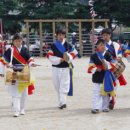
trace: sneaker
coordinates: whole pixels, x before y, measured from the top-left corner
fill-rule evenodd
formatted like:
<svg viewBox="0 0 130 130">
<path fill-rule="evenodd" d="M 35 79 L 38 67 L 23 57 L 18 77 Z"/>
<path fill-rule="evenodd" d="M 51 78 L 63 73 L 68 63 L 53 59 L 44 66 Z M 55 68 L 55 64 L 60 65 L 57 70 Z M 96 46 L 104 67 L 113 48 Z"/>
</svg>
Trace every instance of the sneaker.
<svg viewBox="0 0 130 130">
<path fill-rule="evenodd" d="M 20 112 L 20 115 L 25 115 L 25 110 L 23 108 Z"/>
<path fill-rule="evenodd" d="M 96 114 L 99 113 L 99 109 L 92 109 L 91 112 L 92 114 Z"/>
<path fill-rule="evenodd" d="M 58 108 L 62 109 L 67 107 L 67 105 L 65 104 L 62 105 Z"/>
<path fill-rule="evenodd" d="M 112 110 L 114 109 L 114 103 L 113 105 L 110 101 L 109 105 L 109 109 Z"/>
<path fill-rule="evenodd" d="M 14 115 L 14 117 L 19 117 L 19 112 L 15 112 Z"/>
<path fill-rule="evenodd" d="M 104 109 L 103 112 L 109 112 L 109 109 Z"/>
</svg>

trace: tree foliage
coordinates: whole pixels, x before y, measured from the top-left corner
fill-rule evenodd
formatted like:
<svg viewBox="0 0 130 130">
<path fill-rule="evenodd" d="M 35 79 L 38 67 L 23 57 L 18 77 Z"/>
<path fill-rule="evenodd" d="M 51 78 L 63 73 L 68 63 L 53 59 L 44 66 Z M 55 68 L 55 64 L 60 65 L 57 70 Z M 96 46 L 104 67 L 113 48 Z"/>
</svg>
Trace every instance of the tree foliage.
<svg viewBox="0 0 130 130">
<path fill-rule="evenodd" d="M 81 19 L 91 18 L 90 12 L 90 8 L 87 4 L 89 0 L 0 0 L 0 18 L 2 18 L 4 25 L 4 30 L 13 32 L 18 31 L 20 30 L 20 26 L 19 22 L 23 22 L 25 18 L 26 19 L 78 19 L 76 18 Z M 130 9 L 129 11 L 130 4 L 130 0 L 95 0 L 94 7 L 94 9 L 97 13 L 98 14 L 96 18 L 106 18 L 110 19 L 110 23 L 109 26 L 111 27 L 112 22 L 114 21 L 118 24 L 130 25 L 129 21 L 130 15 Z"/>
</svg>

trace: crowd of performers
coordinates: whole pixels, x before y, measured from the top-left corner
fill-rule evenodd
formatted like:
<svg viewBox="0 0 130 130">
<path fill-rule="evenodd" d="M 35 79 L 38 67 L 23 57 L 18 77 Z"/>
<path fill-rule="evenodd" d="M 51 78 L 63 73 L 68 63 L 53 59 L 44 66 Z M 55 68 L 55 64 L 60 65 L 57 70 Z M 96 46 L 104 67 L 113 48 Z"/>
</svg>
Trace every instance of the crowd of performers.
<svg viewBox="0 0 130 130">
<path fill-rule="evenodd" d="M 114 108 L 115 102 L 116 93 L 115 92 L 117 84 L 116 81 L 118 80 L 121 85 L 126 85 L 126 81 L 121 72 L 120 73 L 117 71 L 121 69 L 119 65 L 116 71 L 115 68 L 118 62 L 121 65 L 124 65 L 122 58 L 122 52 L 121 47 L 118 43 L 111 41 L 111 30 L 107 28 L 102 31 L 103 39 L 99 39 L 96 44 L 96 52 L 91 55 L 88 69 L 88 73 L 92 73 L 92 80 L 93 84 L 92 91 L 93 89 L 92 102 L 92 108 L 91 112 L 94 114 L 101 112 L 108 112 Z M 58 109 L 65 109 L 67 106 L 67 96 L 73 96 L 73 67 L 72 60 L 75 59 L 78 54 L 77 50 L 65 40 L 66 33 L 64 28 L 59 28 L 56 32 L 57 38 L 53 44 L 48 52 L 47 57 L 50 61 L 52 65 L 52 72 L 53 82 L 55 89 L 57 93 L 58 103 Z M 30 55 L 28 50 L 22 44 L 22 38 L 20 34 L 15 34 L 12 40 L 13 42 L 13 46 L 7 49 L 3 55 L 0 59 L 0 77 L 4 77 L 5 72 L 6 68 L 11 68 L 15 72 L 20 72 L 23 70 L 23 66 L 27 65 L 29 66 L 36 67 L 37 65 L 34 60 Z M 30 82 L 21 84 L 16 80 L 12 80 L 10 84 L 8 84 L 8 91 L 12 98 L 12 105 L 14 112 L 14 118 L 25 114 L 25 106 L 26 98 L 28 94 L 32 94 L 34 90 L 34 82 L 30 75 Z M 129 59 L 130 52 L 129 47 L 124 56 Z"/>
</svg>

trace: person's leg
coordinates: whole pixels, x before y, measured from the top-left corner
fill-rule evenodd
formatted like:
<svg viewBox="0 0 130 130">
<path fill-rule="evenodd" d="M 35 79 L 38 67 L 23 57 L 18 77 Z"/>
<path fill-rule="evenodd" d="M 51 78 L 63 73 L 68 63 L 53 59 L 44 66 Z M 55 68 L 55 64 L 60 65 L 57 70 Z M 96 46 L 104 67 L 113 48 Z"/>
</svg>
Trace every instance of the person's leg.
<svg viewBox="0 0 130 130">
<path fill-rule="evenodd" d="M 60 106 L 60 94 L 59 90 L 60 86 L 60 82 L 59 78 L 60 68 L 53 67 L 52 70 L 52 77 L 54 86 L 58 96 L 58 106 Z"/>
<path fill-rule="evenodd" d="M 25 114 L 25 105 L 27 94 L 27 88 L 25 89 L 24 90 L 21 96 L 20 101 L 20 114 L 23 115 Z"/>
<path fill-rule="evenodd" d="M 9 85 L 8 88 L 9 93 L 12 97 L 12 103 L 14 112 L 14 116 L 17 117 L 19 116 L 20 108 L 20 101 L 21 95 L 18 91 L 18 85 L 16 84 L 14 85 Z"/>
<path fill-rule="evenodd" d="M 110 99 L 109 95 L 105 96 L 102 96 L 103 101 L 102 106 L 102 111 L 105 112 L 109 112 L 109 105 Z"/>
<path fill-rule="evenodd" d="M 60 78 L 60 102 L 61 106 L 62 106 L 66 107 L 67 99 L 67 95 L 69 91 L 70 85 L 70 72 L 69 68 L 66 68 L 62 69 L 62 70 Z"/>
<path fill-rule="evenodd" d="M 114 109 L 115 103 L 115 97 L 110 97 L 109 105 L 109 109 L 112 110 Z"/>
<path fill-rule="evenodd" d="M 100 91 L 102 84 L 93 83 L 95 84 L 93 84 L 93 88 L 92 101 L 92 112 L 93 114 L 93 110 L 97 110 L 98 113 L 101 109 L 102 103 L 102 96 L 100 95 Z M 96 113 L 96 112 L 95 111 L 95 113 Z"/>
</svg>

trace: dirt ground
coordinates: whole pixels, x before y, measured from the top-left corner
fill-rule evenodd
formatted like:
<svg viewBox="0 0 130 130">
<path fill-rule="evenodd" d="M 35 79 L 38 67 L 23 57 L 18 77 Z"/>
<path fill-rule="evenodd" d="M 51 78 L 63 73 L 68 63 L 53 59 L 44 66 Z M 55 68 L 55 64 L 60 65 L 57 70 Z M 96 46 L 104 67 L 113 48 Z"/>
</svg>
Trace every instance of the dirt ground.
<svg viewBox="0 0 130 130">
<path fill-rule="evenodd" d="M 88 64 L 89 58 L 83 58 L 74 60 L 74 97 L 68 97 L 68 108 L 65 110 L 59 110 L 57 107 L 57 98 L 55 90 L 52 83 L 51 74 L 51 65 L 48 59 L 42 58 L 35 58 L 36 63 L 43 65 L 35 68 L 30 68 L 35 76 L 36 80 L 36 88 L 35 93 L 31 96 L 29 96 L 26 105 L 26 115 L 18 117 L 19 118 L 14 118 L 11 106 L 11 98 L 8 93 L 5 86 L 4 87 L 4 82 L 3 78 L 0 78 L 0 130 L 130 130 L 130 73 L 130 64 L 124 59 L 125 64 L 126 62 L 126 69 L 124 73 L 128 83 L 125 87 L 118 87 L 117 90 L 116 105 L 114 110 L 107 113 L 102 113 L 95 115 L 91 114 L 91 104 L 92 88 L 91 75 L 86 73 L 87 68 Z"/>
</svg>

